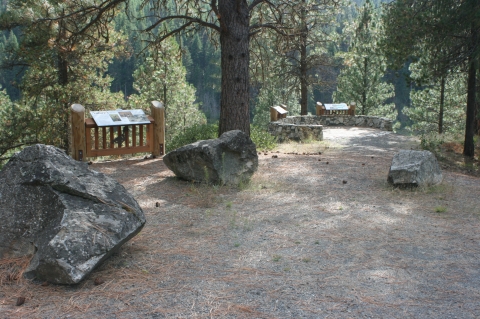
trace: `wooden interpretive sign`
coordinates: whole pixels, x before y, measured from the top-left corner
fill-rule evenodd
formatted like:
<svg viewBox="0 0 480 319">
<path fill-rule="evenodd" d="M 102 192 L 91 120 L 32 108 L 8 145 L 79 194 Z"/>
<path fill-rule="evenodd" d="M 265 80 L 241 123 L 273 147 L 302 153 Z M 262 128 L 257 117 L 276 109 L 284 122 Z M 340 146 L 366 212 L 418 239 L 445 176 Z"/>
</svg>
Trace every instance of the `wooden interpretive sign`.
<svg viewBox="0 0 480 319">
<path fill-rule="evenodd" d="M 126 110 L 104 111 L 89 111 L 95 122 L 98 126 L 118 126 L 129 125 L 150 124 L 149 118 L 145 115 L 144 111 L 140 109 L 134 110 Z"/>
</svg>

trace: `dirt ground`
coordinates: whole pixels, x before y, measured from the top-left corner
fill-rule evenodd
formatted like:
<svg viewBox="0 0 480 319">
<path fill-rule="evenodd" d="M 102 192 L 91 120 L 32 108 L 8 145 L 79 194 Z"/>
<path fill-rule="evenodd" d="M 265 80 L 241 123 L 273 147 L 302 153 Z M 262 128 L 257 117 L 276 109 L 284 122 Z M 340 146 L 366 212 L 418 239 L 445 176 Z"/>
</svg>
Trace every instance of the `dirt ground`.
<svg viewBox="0 0 480 319">
<path fill-rule="evenodd" d="M 326 128 L 324 142 L 309 144 L 282 144 L 275 152 L 260 153 L 258 171 L 253 177 L 251 183 L 234 188 L 193 184 L 176 179 L 160 159 L 149 160 L 137 159 L 93 163 L 92 169 L 104 172 L 121 182 L 135 197 L 146 214 L 147 224 L 140 234 L 123 246 L 120 251 L 97 269 L 83 282 L 75 286 L 55 286 L 19 279 L 11 274 L 3 277 L 0 287 L 0 318 L 476 318 L 480 317 L 480 178 L 445 170 L 443 183 L 434 187 L 410 190 L 394 189 L 386 181 L 393 154 L 400 149 L 418 149 L 418 142 L 410 138 L 372 129 Z M 25 304 L 15 306 L 18 297 L 25 297 Z"/>
</svg>

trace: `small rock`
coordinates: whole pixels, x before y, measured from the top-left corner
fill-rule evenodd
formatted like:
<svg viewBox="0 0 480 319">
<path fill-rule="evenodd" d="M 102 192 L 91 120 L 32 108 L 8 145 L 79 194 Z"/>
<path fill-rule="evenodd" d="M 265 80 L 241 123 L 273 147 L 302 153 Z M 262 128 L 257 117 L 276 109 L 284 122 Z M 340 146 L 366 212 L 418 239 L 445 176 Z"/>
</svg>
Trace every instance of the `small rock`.
<svg viewBox="0 0 480 319">
<path fill-rule="evenodd" d="M 16 306 L 20 306 L 24 304 L 26 299 L 25 297 L 18 297 L 16 302 Z"/>
<path fill-rule="evenodd" d="M 345 180 L 341 181 L 344 183 L 342 184 L 347 184 L 347 181 Z"/>
<path fill-rule="evenodd" d="M 105 282 L 102 278 L 98 277 L 96 279 L 95 277 L 94 284 L 96 286 L 103 284 Z"/>
</svg>

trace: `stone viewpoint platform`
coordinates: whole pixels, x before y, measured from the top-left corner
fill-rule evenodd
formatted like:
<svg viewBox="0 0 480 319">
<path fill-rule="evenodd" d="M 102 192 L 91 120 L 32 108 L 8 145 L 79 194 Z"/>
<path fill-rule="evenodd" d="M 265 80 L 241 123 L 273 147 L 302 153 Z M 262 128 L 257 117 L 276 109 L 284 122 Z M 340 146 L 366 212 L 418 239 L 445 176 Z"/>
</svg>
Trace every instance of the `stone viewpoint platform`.
<svg viewBox="0 0 480 319">
<path fill-rule="evenodd" d="M 269 133 L 277 137 L 277 142 L 283 142 L 291 140 L 296 141 L 302 141 L 308 139 L 323 140 L 323 126 L 336 126 L 359 127 L 374 128 L 386 131 L 392 131 L 392 120 L 373 116 L 327 115 L 316 116 L 308 115 L 306 116 L 291 116 L 269 123 L 268 129 Z"/>
</svg>

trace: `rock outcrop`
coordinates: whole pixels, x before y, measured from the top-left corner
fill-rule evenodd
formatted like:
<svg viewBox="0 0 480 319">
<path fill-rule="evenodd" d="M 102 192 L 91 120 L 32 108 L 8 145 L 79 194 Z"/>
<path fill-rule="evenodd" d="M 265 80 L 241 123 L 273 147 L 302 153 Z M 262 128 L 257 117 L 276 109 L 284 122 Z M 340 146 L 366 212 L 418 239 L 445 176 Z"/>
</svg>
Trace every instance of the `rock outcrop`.
<svg viewBox="0 0 480 319">
<path fill-rule="evenodd" d="M 442 174 L 435 156 L 431 152 L 427 151 L 402 150 L 394 155 L 388 176 L 388 182 L 396 186 L 427 186 L 437 184 L 442 181 Z"/>
<path fill-rule="evenodd" d="M 87 274 L 141 230 L 145 223 L 145 218 L 143 212 L 135 200 L 122 185 L 109 177 L 89 169 L 87 164 L 73 160 L 58 148 L 39 144 L 27 148 L 13 157 L 0 172 L 0 255 L 0 259 L 32 255 L 32 260 L 24 273 L 26 277 L 59 284 L 74 284 L 80 282 Z"/>
<path fill-rule="evenodd" d="M 174 172 L 177 177 L 190 181 L 203 182 L 215 184 L 224 184 L 237 185 L 242 182 L 247 180 L 251 177 L 258 167 L 258 157 L 255 144 L 251 140 L 245 133 L 239 130 L 235 130 L 224 133 L 217 139 L 199 141 L 195 143 L 187 145 L 170 152 L 164 156 L 163 160 L 167 167 Z"/>
</svg>

